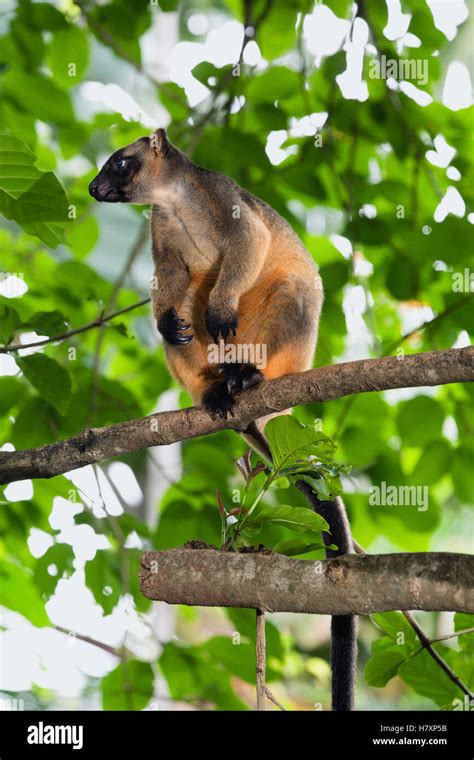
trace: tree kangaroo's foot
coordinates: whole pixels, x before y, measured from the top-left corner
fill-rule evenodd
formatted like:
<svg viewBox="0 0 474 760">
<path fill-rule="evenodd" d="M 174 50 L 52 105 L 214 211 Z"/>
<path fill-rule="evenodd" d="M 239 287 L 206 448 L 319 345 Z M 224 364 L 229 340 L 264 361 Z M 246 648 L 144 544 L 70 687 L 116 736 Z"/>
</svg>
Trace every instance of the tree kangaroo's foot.
<svg viewBox="0 0 474 760">
<path fill-rule="evenodd" d="M 204 393 L 202 399 L 202 403 L 204 407 L 209 413 L 214 420 L 217 416 L 226 420 L 228 415 L 233 416 L 233 411 L 235 403 L 233 395 L 229 392 L 226 379 L 215 381 Z"/>
<path fill-rule="evenodd" d="M 263 381 L 264 377 L 261 371 L 252 364 L 230 363 L 225 363 L 220 366 L 220 372 L 224 375 L 228 390 L 231 395 L 240 390 L 245 390 Z"/>
</svg>

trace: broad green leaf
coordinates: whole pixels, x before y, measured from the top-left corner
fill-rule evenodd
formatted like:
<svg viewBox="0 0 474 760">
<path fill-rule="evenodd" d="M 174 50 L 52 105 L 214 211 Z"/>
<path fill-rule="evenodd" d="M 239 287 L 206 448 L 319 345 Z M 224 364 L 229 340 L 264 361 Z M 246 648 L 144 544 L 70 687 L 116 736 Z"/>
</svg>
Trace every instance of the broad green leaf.
<svg viewBox="0 0 474 760">
<path fill-rule="evenodd" d="M 263 74 L 255 75 L 251 81 L 247 89 L 247 95 L 250 101 L 255 103 L 272 102 L 282 99 L 289 95 L 293 94 L 298 87 L 298 74 L 291 70 L 281 66 L 275 66 L 267 69 Z"/>
<path fill-rule="evenodd" d="M 234 641 L 230 636 L 215 636 L 205 641 L 200 647 L 201 651 L 210 657 L 213 664 L 221 666 L 231 674 L 235 675 L 251 684 L 255 683 L 255 647 L 249 643 Z M 267 664 L 266 677 L 268 681 L 274 680 L 277 676 L 276 672 Z"/>
<path fill-rule="evenodd" d="M 288 556 L 293 556 L 308 553 L 325 547 L 325 546 L 323 541 L 317 542 L 309 542 L 304 540 L 292 539 L 281 541 L 272 547 L 272 551 Z"/>
<path fill-rule="evenodd" d="M 176 700 L 195 701 L 209 701 L 221 710 L 239 710 L 246 709 L 246 705 L 236 696 L 231 686 L 229 673 L 221 666 L 213 662 L 210 656 L 203 651 L 201 647 L 185 647 L 169 642 L 165 647 L 159 661 L 160 668 L 168 684 L 171 696 Z"/>
<path fill-rule="evenodd" d="M 24 386 L 16 378 L 10 377 L 0 377 L 0 415 L 6 414 L 11 408 L 13 406 L 20 401 L 24 393 Z"/>
<path fill-rule="evenodd" d="M 474 504 L 474 483 L 472 475 L 473 452 L 465 447 L 459 447 L 453 454 L 451 461 L 451 475 L 453 482 L 455 491 L 457 498 L 470 504 Z"/>
<path fill-rule="evenodd" d="M 460 631 L 474 628 L 474 615 L 456 612 L 454 616 L 454 631 Z M 474 632 L 457 637 L 458 645 L 462 648 L 474 648 Z"/>
<path fill-rule="evenodd" d="M 201 510 L 197 510 L 187 502 L 183 501 L 174 501 L 167 506 L 161 515 L 153 541 L 153 546 L 158 550 L 180 546 L 190 540 L 197 539 L 216 545 L 220 545 L 220 532 L 217 506 L 213 508 L 205 504 Z"/>
<path fill-rule="evenodd" d="M 118 554 L 114 551 L 98 550 L 94 558 L 86 563 L 85 570 L 85 578 L 87 587 L 92 591 L 95 600 L 102 608 L 106 615 L 110 614 L 118 603 L 121 595 L 120 562 Z"/>
<path fill-rule="evenodd" d="M 2 559 L 0 563 L 0 595 L 1 605 L 22 615 L 34 625 L 40 627 L 49 625 L 49 620 L 44 608 L 44 603 L 38 590 L 33 583 L 33 577 L 30 571 L 12 562 Z"/>
<path fill-rule="evenodd" d="M 44 555 L 37 560 L 36 563 L 33 576 L 35 584 L 41 593 L 50 596 L 54 593 L 57 583 L 65 573 L 71 574 L 73 571 L 73 565 L 74 553 L 70 544 L 56 543 L 46 551 Z"/>
<path fill-rule="evenodd" d="M 411 643 L 415 644 L 417 640 L 416 633 L 401 612 L 394 611 L 392 612 L 374 613 L 372 617 L 375 623 L 394 641 L 399 645 Z"/>
<path fill-rule="evenodd" d="M 235 627 L 235 633 L 242 637 L 248 638 L 254 645 L 256 632 L 255 629 L 255 612 L 251 610 L 239 608 L 226 608 L 225 612 L 227 616 L 232 622 Z M 268 657 L 274 657 L 280 660 L 284 658 L 284 650 L 281 635 L 275 624 L 270 621 L 267 616 L 265 623 L 266 639 L 266 648 Z"/>
<path fill-rule="evenodd" d="M 207 87 L 211 87 L 216 83 L 228 76 L 232 69 L 233 68 L 229 65 L 219 68 L 206 61 L 203 61 L 195 66 L 192 70 L 192 74 L 196 79 Z M 215 80 L 214 84 L 210 84 L 208 80 Z"/>
<path fill-rule="evenodd" d="M 0 341 L 6 345 L 10 342 L 13 335 L 21 323 L 21 320 L 17 312 L 13 307 L 7 306 L 0 306 Z"/>
<path fill-rule="evenodd" d="M 425 649 L 418 654 L 408 660 L 400 666 L 399 673 L 400 677 L 414 689 L 419 694 L 434 701 L 439 706 L 443 706 L 453 702 L 451 701 L 458 697 L 462 697 L 462 693 L 435 661 Z M 443 656 L 444 652 L 449 652 L 448 648 L 434 645 L 438 652 Z"/>
<path fill-rule="evenodd" d="M 16 448 L 21 449 L 26 449 L 52 442 L 57 440 L 57 431 L 59 422 L 59 418 L 58 414 L 54 408 L 42 398 L 36 397 L 28 399 L 18 412 L 13 430 L 12 441 Z"/>
<path fill-rule="evenodd" d="M 68 372 L 59 364 L 54 360 L 43 354 L 38 353 L 17 359 L 17 363 L 25 376 L 42 397 L 52 405 L 60 414 L 64 415 L 67 411 L 69 404 L 71 393 L 71 380 Z"/>
<path fill-rule="evenodd" d="M 390 293 L 398 300 L 402 301 L 411 299 L 417 295 L 419 287 L 419 269 L 417 265 L 409 259 L 405 257 L 402 262 L 397 255 L 392 261 L 387 271 L 387 287 Z"/>
<path fill-rule="evenodd" d="M 27 319 L 28 320 L 21 325 L 22 329 L 27 328 L 35 332 L 39 335 L 45 335 L 49 337 L 53 337 L 61 334 L 65 332 L 67 328 L 67 321 L 63 314 L 57 310 L 52 311 L 45 311 L 37 312 Z"/>
<path fill-rule="evenodd" d="M 60 125 L 66 125 L 74 123 L 74 114 L 69 96 L 50 79 L 37 73 L 28 73 L 17 69 L 9 69 L 2 79 L 3 91 L 21 107 L 28 110 L 38 119 Z M 28 99 L 23 98 L 27 91 Z"/>
<path fill-rule="evenodd" d="M 296 31 L 296 23 L 298 11 L 298 4 L 287 0 L 286 4 L 280 4 L 270 5 L 270 10 L 265 20 L 265 22 L 260 28 L 258 36 L 258 41 L 263 57 L 268 60 L 273 60 L 291 49 L 295 45 Z"/>
<path fill-rule="evenodd" d="M 322 460 L 331 460 L 336 445 L 323 433 L 308 426 L 303 425 L 291 415 L 283 415 L 272 419 L 265 425 L 265 432 L 272 453 L 274 468 L 278 471 L 306 460 L 310 455 Z"/>
<path fill-rule="evenodd" d="M 246 527 L 258 528 L 264 523 L 268 523 L 278 525 L 297 532 L 304 532 L 308 530 L 317 533 L 329 530 L 329 526 L 325 520 L 310 509 L 302 507 L 295 507 L 283 505 L 273 507 L 267 507 L 262 509 L 253 519 L 249 519 L 246 523 Z"/>
<path fill-rule="evenodd" d="M 420 395 L 413 398 L 400 405 L 397 419 L 399 431 L 402 438 L 403 443 L 408 446 L 424 446 L 428 443 L 441 435 L 441 430 L 444 418 L 444 413 L 443 409 L 437 400 L 427 396 Z"/>
<path fill-rule="evenodd" d="M 35 156 L 27 146 L 7 129 L 0 129 L 0 212 L 8 219 L 13 219 L 30 234 L 35 235 L 52 247 L 56 247 L 62 239 L 63 227 L 67 221 L 68 205 L 65 192 L 55 175 L 50 172 L 40 172 L 35 166 Z"/>
<path fill-rule="evenodd" d="M 449 472 L 452 458 L 452 450 L 449 444 L 443 440 L 435 440 L 428 444 L 423 450 L 410 476 L 410 483 L 417 485 L 421 484 L 430 486 L 436 483 Z"/>
<path fill-rule="evenodd" d="M 405 648 L 401 646 L 397 648 L 391 648 L 373 655 L 367 663 L 364 672 L 365 680 L 370 686 L 377 687 L 381 687 L 385 686 L 387 682 L 397 674 L 400 667 L 407 657 L 407 653 Z"/>
<path fill-rule="evenodd" d="M 150 664 L 136 660 L 126 659 L 105 677 L 101 682 L 102 706 L 104 710 L 127 711 L 144 710 L 153 694 L 154 674 Z"/>
<path fill-rule="evenodd" d="M 87 68 L 89 53 L 88 41 L 85 33 L 77 26 L 68 25 L 66 28 L 58 30 L 53 36 L 48 49 L 48 62 L 55 80 L 59 86 L 68 88 L 77 84 L 81 81 Z"/>
<path fill-rule="evenodd" d="M 87 256 L 92 250 L 99 239 L 100 234 L 99 225 L 95 216 L 88 216 L 84 219 L 81 219 L 69 228 L 66 237 L 67 242 L 77 256 L 81 258 Z"/>
</svg>

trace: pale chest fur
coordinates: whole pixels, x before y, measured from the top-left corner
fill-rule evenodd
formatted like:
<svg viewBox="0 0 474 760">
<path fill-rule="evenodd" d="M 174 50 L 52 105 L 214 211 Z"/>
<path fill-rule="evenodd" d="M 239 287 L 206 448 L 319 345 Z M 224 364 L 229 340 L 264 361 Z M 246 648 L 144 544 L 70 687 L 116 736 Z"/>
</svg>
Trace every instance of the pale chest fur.
<svg viewBox="0 0 474 760">
<path fill-rule="evenodd" d="M 191 273 L 201 274 L 216 267 L 220 261 L 221 255 L 218 238 L 206 213 L 200 208 L 189 202 L 189 199 L 179 187 L 156 193 L 155 202 L 152 212 L 152 232 L 154 248 L 159 255 L 166 255 L 166 251 L 170 249 L 179 254 Z"/>
</svg>

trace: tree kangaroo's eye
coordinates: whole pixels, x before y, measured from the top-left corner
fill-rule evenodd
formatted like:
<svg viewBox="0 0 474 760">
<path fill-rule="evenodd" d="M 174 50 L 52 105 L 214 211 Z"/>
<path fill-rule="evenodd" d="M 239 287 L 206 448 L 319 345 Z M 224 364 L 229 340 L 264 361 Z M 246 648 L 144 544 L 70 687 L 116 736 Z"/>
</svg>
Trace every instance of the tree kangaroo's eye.
<svg viewBox="0 0 474 760">
<path fill-rule="evenodd" d="M 115 160 L 115 168 L 118 169 L 123 169 L 126 165 L 127 161 L 123 158 L 119 158 Z"/>
</svg>

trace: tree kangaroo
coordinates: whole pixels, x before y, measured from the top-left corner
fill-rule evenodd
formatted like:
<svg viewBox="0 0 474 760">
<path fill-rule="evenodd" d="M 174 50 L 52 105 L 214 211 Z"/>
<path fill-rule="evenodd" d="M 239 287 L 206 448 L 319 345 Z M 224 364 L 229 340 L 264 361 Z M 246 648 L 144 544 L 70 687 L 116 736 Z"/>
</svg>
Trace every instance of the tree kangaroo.
<svg viewBox="0 0 474 760">
<path fill-rule="evenodd" d="M 164 342 L 169 369 L 178 382 L 187 389 L 195 403 L 203 405 L 211 415 L 225 418 L 233 412 L 235 392 L 245 390 L 261 381 L 312 368 L 323 298 L 322 282 L 313 259 L 289 224 L 267 204 L 219 173 L 201 168 L 169 142 L 164 129 L 157 129 L 151 137 L 143 137 L 114 153 L 107 161 L 89 187 L 90 194 L 98 201 L 152 204 L 152 248 L 155 267 L 155 283 L 152 287 L 153 312 Z M 332 618 L 333 710 L 352 710 L 355 653 L 355 620 L 349 616 Z M 297 484 L 316 511 L 324 515 L 331 528 L 331 539 L 339 546 L 338 555 L 352 551 L 352 542 L 342 500 L 320 502 L 307 484 L 301 481 Z M 268 416 L 250 426 L 245 437 L 267 458 L 270 452 L 262 431 Z"/>
</svg>

